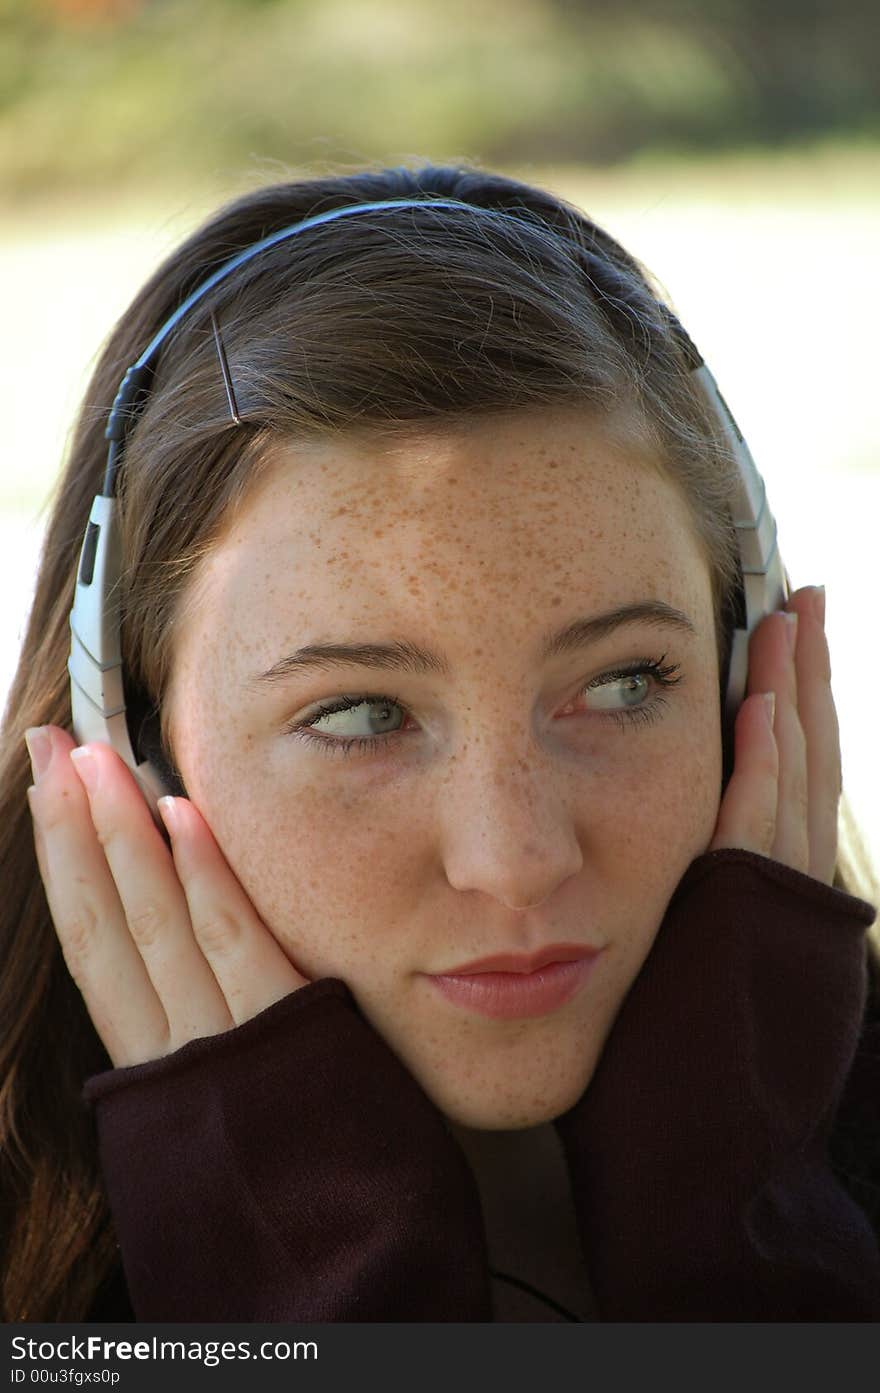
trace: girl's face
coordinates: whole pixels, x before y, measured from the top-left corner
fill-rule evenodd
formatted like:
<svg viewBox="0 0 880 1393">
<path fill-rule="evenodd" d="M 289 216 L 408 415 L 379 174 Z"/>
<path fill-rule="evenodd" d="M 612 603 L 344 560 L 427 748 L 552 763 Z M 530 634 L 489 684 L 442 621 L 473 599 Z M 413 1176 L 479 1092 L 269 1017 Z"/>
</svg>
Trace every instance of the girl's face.
<svg viewBox="0 0 880 1393">
<path fill-rule="evenodd" d="M 574 1104 L 587 1086 L 621 1005 L 649 952 L 672 893 L 687 867 L 711 840 L 722 792 L 719 681 L 709 573 L 682 499 L 650 466 L 650 450 L 632 421 L 601 419 L 585 408 L 550 408 L 516 413 L 380 448 L 350 438 L 282 449 L 196 577 L 176 640 L 169 710 L 171 738 L 185 785 L 265 924 L 305 976 L 343 978 L 364 1014 L 439 1108 L 454 1122 L 470 1127 L 515 1129 L 550 1121 Z M 603 950 L 575 996 L 541 1015 L 498 1019 L 446 998 L 428 978 L 500 951 L 526 953 L 561 941 Z M 687 622 L 643 619 L 553 646 L 550 638 L 620 606 L 665 605 Z M 326 645 L 374 645 L 373 662 L 343 656 L 297 662 L 298 649 Z M 351 707 L 321 715 L 344 696 Z M 669 686 L 645 668 L 658 662 Z"/>
</svg>

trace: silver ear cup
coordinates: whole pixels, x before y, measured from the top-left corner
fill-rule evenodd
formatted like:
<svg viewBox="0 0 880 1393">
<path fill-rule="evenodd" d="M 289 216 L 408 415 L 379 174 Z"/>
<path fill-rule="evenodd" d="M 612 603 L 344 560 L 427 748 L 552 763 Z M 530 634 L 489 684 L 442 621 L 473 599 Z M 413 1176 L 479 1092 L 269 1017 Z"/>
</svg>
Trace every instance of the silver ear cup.
<svg viewBox="0 0 880 1393">
<path fill-rule="evenodd" d="M 166 835 L 157 804 L 158 798 L 171 791 L 164 783 L 158 770 L 148 760 L 138 763 L 129 733 L 122 677 L 118 592 L 121 564 L 115 499 L 99 495 L 94 498 L 78 567 L 74 603 L 70 616 L 71 646 L 67 667 L 71 680 L 71 703 L 73 734 L 79 744 L 97 740 L 110 745 L 130 769 L 144 795 L 158 828 Z"/>
<path fill-rule="evenodd" d="M 726 726 L 731 733 L 736 715 L 745 697 L 747 681 L 750 636 L 764 616 L 784 606 L 790 594 L 787 575 L 778 550 L 776 522 L 769 508 L 764 480 L 759 473 L 740 430 L 708 367 L 704 363 L 692 372 L 695 380 L 721 425 L 737 465 L 738 483 L 733 502 L 733 520 L 738 541 L 744 593 L 745 628 L 737 626 L 733 631 L 723 717 Z"/>
</svg>

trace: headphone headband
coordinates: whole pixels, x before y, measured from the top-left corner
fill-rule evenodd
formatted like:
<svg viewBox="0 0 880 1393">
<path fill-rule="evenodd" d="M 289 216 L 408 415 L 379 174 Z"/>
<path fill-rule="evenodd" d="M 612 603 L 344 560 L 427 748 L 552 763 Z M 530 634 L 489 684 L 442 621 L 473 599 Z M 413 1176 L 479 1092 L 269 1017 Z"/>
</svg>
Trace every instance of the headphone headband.
<svg viewBox="0 0 880 1393">
<path fill-rule="evenodd" d="M 305 231 L 347 217 L 392 208 L 422 207 L 461 209 L 474 213 L 488 213 L 523 222 L 503 210 L 493 210 L 459 200 L 418 198 L 381 200 L 348 205 L 311 216 L 277 231 L 252 244 L 225 262 L 195 289 L 161 326 L 134 364 L 127 369 L 116 394 L 105 431 L 106 438 L 111 442 L 102 494 L 111 498 L 115 491 L 115 477 L 127 434 L 138 414 L 138 399 L 143 406 L 148 381 L 160 349 L 177 326 L 206 295 L 236 271 L 269 249 Z"/>
</svg>

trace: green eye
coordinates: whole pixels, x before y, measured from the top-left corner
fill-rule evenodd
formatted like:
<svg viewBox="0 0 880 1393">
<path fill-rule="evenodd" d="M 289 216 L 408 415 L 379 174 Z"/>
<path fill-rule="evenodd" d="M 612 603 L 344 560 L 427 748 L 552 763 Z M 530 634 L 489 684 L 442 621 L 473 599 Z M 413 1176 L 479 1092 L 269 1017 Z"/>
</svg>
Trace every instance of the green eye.
<svg viewBox="0 0 880 1393">
<path fill-rule="evenodd" d="M 625 678 L 603 678 L 597 687 L 591 686 L 583 690 L 595 692 L 618 687 L 624 698 L 625 705 L 636 708 L 644 702 L 645 692 L 650 691 L 650 684 L 645 674 L 630 674 Z"/>
<path fill-rule="evenodd" d="M 320 748 L 323 753 L 333 755 L 396 753 L 399 742 L 394 738 L 403 733 L 399 726 L 370 735 L 346 737 L 318 732 L 315 728 L 319 722 L 335 714 L 353 711 L 362 706 L 371 708 L 375 721 L 394 721 L 393 710 L 407 711 L 402 702 L 390 695 L 351 694 L 342 696 L 321 704 L 317 712 L 303 721 L 294 722 L 285 728 L 287 732 Z M 679 664 L 664 665 L 666 654 L 657 659 L 644 658 L 600 675 L 582 689 L 583 693 L 611 688 L 618 683 L 630 683 L 625 695 L 637 697 L 656 689 L 671 689 L 683 680 Z M 598 708 L 603 719 L 613 720 L 624 729 L 636 721 L 647 725 L 659 721 L 661 711 L 668 703 L 659 690 L 655 690 L 654 695 L 617 709 Z"/>
</svg>

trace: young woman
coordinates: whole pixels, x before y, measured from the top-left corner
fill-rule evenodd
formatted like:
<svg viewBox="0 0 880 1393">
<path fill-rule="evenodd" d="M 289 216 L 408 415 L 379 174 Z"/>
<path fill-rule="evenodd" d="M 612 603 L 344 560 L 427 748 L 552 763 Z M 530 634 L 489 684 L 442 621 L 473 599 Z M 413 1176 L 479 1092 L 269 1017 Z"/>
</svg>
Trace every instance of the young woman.
<svg viewBox="0 0 880 1393">
<path fill-rule="evenodd" d="M 640 266 L 601 228 L 550 193 L 478 170 L 428 167 L 273 185 L 227 206 L 164 263 L 117 326 L 94 373 L 55 502 L 21 661 L 7 710 L 2 751 L 2 1219 L 5 1320 L 876 1320 L 880 1314 L 880 986 L 874 910 L 838 836 L 841 764 L 820 590 L 808 585 L 751 633 L 747 695 L 729 729 L 723 714 L 739 563 L 730 505 L 735 475 L 719 426 L 694 386 L 674 323 Z M 219 281 L 163 341 L 118 468 L 123 673 L 139 745 L 176 796 L 161 804 L 164 837 L 130 769 L 110 746 L 71 735 L 69 619 L 86 523 L 107 463 L 106 423 L 122 375 L 186 299 L 236 253 L 307 218 L 364 202 L 424 199 L 469 206 L 384 208 L 326 222 L 271 246 Z"/>
</svg>

